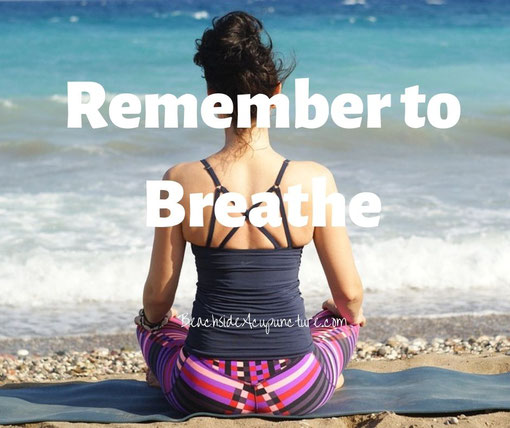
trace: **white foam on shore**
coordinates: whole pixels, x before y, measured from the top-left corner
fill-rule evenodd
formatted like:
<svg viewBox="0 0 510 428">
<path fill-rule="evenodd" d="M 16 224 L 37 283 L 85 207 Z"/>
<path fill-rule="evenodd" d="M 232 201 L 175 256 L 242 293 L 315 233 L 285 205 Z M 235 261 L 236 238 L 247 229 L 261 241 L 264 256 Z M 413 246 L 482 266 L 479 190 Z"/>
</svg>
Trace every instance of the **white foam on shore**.
<svg viewBox="0 0 510 428">
<path fill-rule="evenodd" d="M 5 108 L 8 109 L 12 109 L 17 107 L 18 106 L 9 99 L 0 98 L 0 106 Z"/>
<path fill-rule="evenodd" d="M 359 5 L 365 5 L 365 0 L 343 0 L 342 3 L 342 5 L 348 6 Z"/>
<path fill-rule="evenodd" d="M 149 264 L 150 250 L 150 233 L 138 234 L 138 243 L 130 243 L 121 227 L 115 227 L 110 221 L 98 220 L 105 235 L 102 241 L 92 245 L 86 237 L 94 227 L 94 219 L 83 214 L 75 219 L 83 224 L 80 236 L 69 229 L 51 233 L 38 231 L 36 226 L 29 224 L 23 226 L 26 235 L 33 234 L 39 236 L 35 246 L 25 251 L 8 254 L 0 260 L 4 304 L 25 307 L 84 302 L 139 301 Z M 506 294 L 510 289 L 510 246 L 508 237 L 469 240 L 465 242 L 451 243 L 440 239 L 412 237 L 408 239 L 396 239 L 368 244 L 354 244 L 356 260 L 367 294 L 390 293 L 401 297 L 403 303 L 409 291 L 442 292 L 446 291 L 462 299 L 464 293 L 476 293 L 482 291 L 496 296 Z M 306 247 L 300 276 L 302 293 L 305 298 L 327 297 L 329 292 L 323 270 L 313 249 Z M 180 281 L 179 294 L 183 302 L 192 300 L 195 290 L 196 274 L 192 256 L 188 251 Z M 115 241 L 119 244 L 108 248 L 107 241 Z M 498 310 L 498 300 L 493 303 L 494 310 Z M 140 245 L 142 236 L 146 238 L 145 245 Z M 14 244 L 17 237 L 8 238 Z M 56 215 L 52 221 L 58 222 Z"/>
<path fill-rule="evenodd" d="M 209 19 L 209 14 L 208 12 L 204 10 L 202 10 L 192 13 L 192 17 L 197 20 Z"/>
<path fill-rule="evenodd" d="M 36 336 L 66 332 L 92 333 L 101 330 L 105 322 L 110 332 L 127 328 L 140 304 L 149 265 L 153 231 L 145 226 L 144 218 L 145 200 L 140 196 L 102 196 L 70 193 L 7 194 L 0 196 L 0 211 L 6 220 L 0 232 L 0 242 L 3 256 L 0 260 L 0 275 L 3 300 L 0 305 L 9 312 L 9 327 L 19 335 Z M 356 262 L 366 289 L 366 311 L 372 316 L 441 316 L 462 314 L 509 313 L 509 300 L 495 297 L 507 295 L 510 290 L 510 232 L 448 239 L 437 237 L 381 238 L 368 240 L 362 237 L 352 238 Z M 314 249 L 312 245 L 305 247 L 300 276 L 302 293 L 308 312 L 313 313 L 330 293 L 322 267 Z M 193 257 L 188 246 L 175 302 L 180 312 L 189 311 L 195 294 L 197 277 Z M 28 325 L 25 321 L 29 316 L 33 320 Z"/>
<path fill-rule="evenodd" d="M 75 302 L 134 301 L 139 300 L 149 261 L 153 230 L 145 226 L 145 198 L 143 194 L 134 196 L 131 189 L 125 196 L 74 192 L 9 193 L 0 195 L 0 212 L 6 214 L 0 234 L 0 242 L 3 256 L 0 260 L 0 274 L 4 304 L 20 306 L 36 306 Z M 405 293 L 410 290 L 447 290 L 457 293 L 461 300 L 464 293 L 485 291 L 497 296 L 510 292 L 510 232 L 496 231 L 480 233 L 460 234 L 449 237 L 434 233 L 427 236 L 403 236 L 364 234 L 352 236 L 355 259 L 367 293 Z M 314 248 L 310 245 L 305 248 L 300 276 L 303 295 L 310 297 L 327 295 L 328 291 L 326 279 Z M 196 277 L 192 255 L 188 254 L 181 280 L 182 298 L 190 301 L 194 294 Z M 498 310 L 497 300 L 492 309 Z"/>
<path fill-rule="evenodd" d="M 496 292 L 502 287 L 510 291 L 510 240 L 508 234 L 498 234 L 494 236 L 478 236 L 452 240 L 446 240 L 441 238 L 423 237 L 397 238 L 355 246 L 355 255 L 362 276 L 368 288 L 377 290 L 404 289 L 408 287 L 416 289 L 440 289 L 447 288 L 467 291 L 478 287 L 492 289 Z"/>
</svg>

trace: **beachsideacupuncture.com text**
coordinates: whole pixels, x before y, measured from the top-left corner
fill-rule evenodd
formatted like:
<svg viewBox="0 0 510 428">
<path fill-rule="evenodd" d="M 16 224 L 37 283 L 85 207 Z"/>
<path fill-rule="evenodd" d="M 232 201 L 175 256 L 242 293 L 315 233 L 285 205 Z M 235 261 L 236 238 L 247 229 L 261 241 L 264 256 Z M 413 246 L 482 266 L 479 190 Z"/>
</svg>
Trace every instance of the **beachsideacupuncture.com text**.
<svg viewBox="0 0 510 428">
<path fill-rule="evenodd" d="M 185 326 L 196 328 L 223 328 L 227 327 L 255 329 L 264 328 L 266 334 L 270 333 L 271 328 L 303 327 L 318 326 L 317 319 L 301 318 L 299 314 L 295 317 L 287 318 L 272 318 L 266 319 L 262 318 L 258 318 L 249 313 L 245 316 L 222 315 L 218 316 L 212 314 L 210 318 L 193 317 L 186 313 L 177 316 Z M 327 320 L 324 319 L 320 321 L 320 326 L 327 327 L 336 327 L 348 324 L 344 317 L 337 317 Z"/>
<path fill-rule="evenodd" d="M 366 98 L 366 106 L 360 96 L 352 93 L 343 93 L 335 97 L 330 106 L 326 96 L 317 93 L 310 95 L 308 78 L 295 79 L 295 107 L 294 128 L 316 129 L 326 124 L 330 115 L 334 123 L 339 127 L 347 129 L 361 128 L 363 116 L 366 111 L 366 128 L 382 128 L 382 109 L 393 107 L 391 94 L 369 94 Z M 428 100 L 425 94 L 420 93 L 419 85 L 406 87 L 399 100 L 404 106 L 404 120 L 407 127 L 418 128 L 425 126 L 426 120 L 432 126 L 439 129 L 451 128 L 457 124 L 461 115 L 461 106 L 457 97 L 449 93 L 441 93 L 431 96 Z M 106 100 L 106 91 L 100 83 L 88 81 L 69 81 L 67 86 L 68 128 L 82 128 L 84 116 L 93 129 L 106 127 L 109 125 L 100 111 Z M 144 99 L 144 128 L 160 128 L 160 106 L 164 109 L 164 128 L 179 128 L 179 106 L 183 111 L 183 128 L 198 128 L 198 102 L 193 94 L 185 94 L 178 97 L 172 94 L 145 94 Z M 271 128 L 271 106 L 275 106 L 275 128 L 290 128 L 290 99 L 282 93 L 269 97 L 264 94 L 238 94 L 237 99 L 237 128 L 252 128 L 251 106 L 257 106 L 256 126 L 260 128 Z M 115 95 L 109 102 L 108 113 L 112 124 L 123 129 L 134 129 L 140 126 L 142 111 L 142 101 L 139 96 L 131 93 L 122 93 Z M 201 103 L 200 110 L 202 121 L 209 127 L 219 129 L 229 128 L 232 124 L 233 102 L 229 96 L 221 93 L 214 93 L 207 96 Z M 426 115 L 420 115 L 420 104 L 426 104 Z"/>
</svg>

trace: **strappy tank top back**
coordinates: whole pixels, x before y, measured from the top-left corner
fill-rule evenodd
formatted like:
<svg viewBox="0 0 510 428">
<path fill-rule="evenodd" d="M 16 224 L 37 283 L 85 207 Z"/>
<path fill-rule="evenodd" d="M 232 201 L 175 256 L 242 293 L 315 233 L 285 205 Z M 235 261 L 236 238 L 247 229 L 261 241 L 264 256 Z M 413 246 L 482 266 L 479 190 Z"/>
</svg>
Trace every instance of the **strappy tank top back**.
<svg viewBox="0 0 510 428">
<path fill-rule="evenodd" d="M 293 247 L 280 184 L 288 164 L 289 160 L 284 161 L 274 183 L 266 192 L 275 192 L 279 199 L 282 221 L 287 243 L 286 247 L 280 245 L 264 226 L 257 227 L 273 245 L 274 249 L 230 249 L 224 247 L 240 227 L 232 228 L 217 247 L 211 247 L 216 222 L 214 207 L 219 196 L 229 192 L 221 183 L 209 163 L 205 159 L 201 161 L 215 186 L 213 207 L 205 246 L 192 244 L 198 276 L 196 296 L 193 305 L 185 347 L 188 352 L 201 357 L 244 360 L 263 360 L 298 357 L 313 351 L 313 343 L 306 317 L 304 304 L 299 288 L 299 269 L 303 247 Z M 253 205 L 243 213 L 247 220 L 251 210 L 261 205 L 261 202 Z"/>
</svg>

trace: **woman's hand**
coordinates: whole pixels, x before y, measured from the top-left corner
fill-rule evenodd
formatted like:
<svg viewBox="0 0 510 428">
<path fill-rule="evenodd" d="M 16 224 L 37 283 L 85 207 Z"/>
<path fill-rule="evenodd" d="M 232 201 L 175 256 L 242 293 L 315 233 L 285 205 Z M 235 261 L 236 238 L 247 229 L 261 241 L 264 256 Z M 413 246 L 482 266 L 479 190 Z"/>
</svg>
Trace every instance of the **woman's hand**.
<svg viewBox="0 0 510 428">
<path fill-rule="evenodd" d="M 343 317 L 343 316 L 339 311 L 332 298 L 329 299 L 323 302 L 322 307 L 324 309 L 328 310 L 338 317 Z M 363 310 L 364 309 L 360 308 L 357 314 L 352 317 L 352 322 L 349 323 L 354 324 L 359 324 L 363 328 L 366 324 L 366 320 L 363 314 Z"/>
<path fill-rule="evenodd" d="M 324 309 L 328 310 L 337 316 L 342 317 L 342 316 L 338 310 L 332 298 L 329 299 L 323 302 L 322 307 Z"/>
<path fill-rule="evenodd" d="M 357 316 L 356 316 L 354 321 L 353 324 L 357 324 L 361 327 L 364 327 L 366 324 L 366 319 L 364 315 L 363 314 L 363 310 L 361 307 Z"/>
</svg>

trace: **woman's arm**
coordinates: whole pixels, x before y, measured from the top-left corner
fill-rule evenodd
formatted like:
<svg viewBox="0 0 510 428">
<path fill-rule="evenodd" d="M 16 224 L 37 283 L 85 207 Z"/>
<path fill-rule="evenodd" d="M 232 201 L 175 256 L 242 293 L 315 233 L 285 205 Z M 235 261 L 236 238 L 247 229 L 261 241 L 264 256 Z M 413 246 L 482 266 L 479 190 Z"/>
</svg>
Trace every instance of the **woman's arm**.
<svg viewBox="0 0 510 428">
<path fill-rule="evenodd" d="M 183 237 L 181 224 L 171 227 L 156 227 L 155 229 L 152 253 L 149 272 L 145 285 L 143 293 L 143 304 L 146 317 L 149 322 L 156 323 L 162 320 L 170 310 L 173 304 L 177 288 L 184 255 L 185 247 L 186 242 Z M 172 180 L 173 169 L 169 169 L 164 175 L 163 180 Z"/>
<path fill-rule="evenodd" d="M 335 307 L 338 313 L 350 323 L 364 325 L 365 321 L 362 310 L 363 290 L 362 283 L 355 265 L 349 238 L 345 226 L 332 226 L 332 208 L 329 203 L 326 210 L 326 227 L 315 227 L 313 239 L 330 288 L 333 299 L 325 302 L 323 307 L 334 311 Z M 325 169 L 324 174 L 327 178 L 326 195 L 337 192 L 336 184 L 333 176 L 329 170 Z"/>
</svg>

